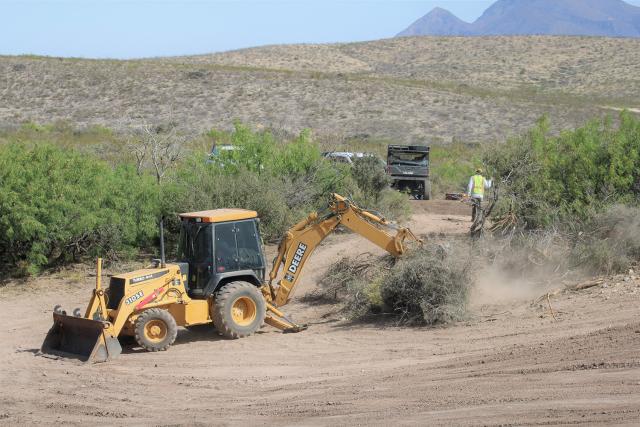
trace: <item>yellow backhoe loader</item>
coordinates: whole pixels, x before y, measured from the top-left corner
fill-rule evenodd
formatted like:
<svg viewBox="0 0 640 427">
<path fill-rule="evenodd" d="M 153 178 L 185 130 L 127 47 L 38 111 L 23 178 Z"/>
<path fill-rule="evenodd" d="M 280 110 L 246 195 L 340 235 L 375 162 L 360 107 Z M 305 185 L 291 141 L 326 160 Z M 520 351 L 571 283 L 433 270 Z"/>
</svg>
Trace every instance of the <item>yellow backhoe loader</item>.
<svg viewBox="0 0 640 427">
<path fill-rule="evenodd" d="M 358 233 L 396 257 L 406 252 L 405 239 L 421 242 L 409 229 L 396 227 L 379 215 L 360 208 L 344 197 L 333 193 L 326 211 L 321 214 L 313 213 L 290 229 L 281 240 L 271 269 L 266 279 L 266 265 L 260 237 L 258 214 L 254 211 L 235 209 L 221 209 L 181 214 L 181 232 L 179 248 L 179 262 L 165 264 L 164 255 L 163 231 L 161 226 L 161 258 L 150 268 L 112 276 L 108 288 L 104 289 L 101 284 L 101 260 L 97 266 L 96 287 L 84 314 L 77 308 L 71 316 L 58 306 L 53 311 L 53 324 L 42 346 L 42 352 L 75 357 L 88 361 L 101 362 L 116 357 L 122 350 L 118 337 L 133 336 L 139 345 L 149 351 L 166 350 L 176 339 L 178 326 L 187 327 L 212 323 L 219 333 L 229 338 L 239 338 L 251 335 L 265 323 L 287 332 L 298 332 L 307 328 L 294 322 L 279 309 L 289 301 L 307 260 L 319 244 L 340 225 Z"/>
</svg>

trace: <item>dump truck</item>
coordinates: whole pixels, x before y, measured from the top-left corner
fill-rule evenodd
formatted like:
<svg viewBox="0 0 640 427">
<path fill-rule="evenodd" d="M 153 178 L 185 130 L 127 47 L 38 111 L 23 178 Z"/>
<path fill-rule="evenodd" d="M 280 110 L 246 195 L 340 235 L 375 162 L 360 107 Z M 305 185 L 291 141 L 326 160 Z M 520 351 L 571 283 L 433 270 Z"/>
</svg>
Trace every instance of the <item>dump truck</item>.
<svg viewBox="0 0 640 427">
<path fill-rule="evenodd" d="M 400 191 L 406 192 L 415 198 L 421 200 L 431 200 L 430 166 L 429 157 L 430 151 L 430 147 L 426 146 L 388 145 L 387 156 L 387 174 L 392 178 L 392 187 Z"/>
<path fill-rule="evenodd" d="M 165 262 L 163 227 L 161 233 L 160 258 L 149 268 L 113 275 L 104 289 L 101 282 L 101 261 L 97 264 L 96 281 L 87 309 L 83 312 L 77 309 L 70 315 L 58 305 L 53 311 L 53 324 L 42 345 L 42 352 L 75 357 L 87 361 L 102 362 L 117 357 L 122 350 L 119 338 L 132 337 L 143 348 L 149 351 L 167 350 L 176 339 L 178 327 L 212 324 L 219 333 L 228 338 L 242 338 L 252 335 L 265 323 L 286 332 L 299 332 L 306 329 L 306 325 L 297 324 L 281 310 L 289 302 L 307 261 L 319 244 L 340 225 L 364 237 L 394 256 L 401 256 L 406 250 L 406 241 L 422 242 L 407 228 L 396 226 L 377 213 L 360 208 L 349 199 L 333 193 L 325 211 L 311 214 L 288 230 L 279 242 L 278 251 L 268 274 L 260 234 L 260 223 L 257 212 L 243 209 L 220 209 L 180 214 L 181 230 L 178 261 L 170 263 Z"/>
</svg>

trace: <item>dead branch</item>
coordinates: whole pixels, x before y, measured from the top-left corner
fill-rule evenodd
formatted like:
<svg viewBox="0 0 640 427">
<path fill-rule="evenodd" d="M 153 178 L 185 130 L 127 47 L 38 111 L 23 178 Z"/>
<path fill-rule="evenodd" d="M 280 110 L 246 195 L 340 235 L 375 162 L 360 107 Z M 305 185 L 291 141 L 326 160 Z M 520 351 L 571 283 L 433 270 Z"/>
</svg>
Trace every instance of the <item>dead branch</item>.
<svg viewBox="0 0 640 427">
<path fill-rule="evenodd" d="M 604 279 L 600 278 L 596 279 L 595 279 L 575 285 L 571 286 L 569 286 L 566 288 L 574 291 L 581 290 L 582 290 L 598 286 L 604 283 Z"/>
<path fill-rule="evenodd" d="M 152 169 L 155 176 L 157 183 L 160 184 L 167 172 L 177 162 L 183 157 L 185 143 L 191 136 L 179 133 L 176 126 L 168 126 L 166 130 L 156 126 L 151 126 L 148 122 L 143 122 L 136 131 L 136 137 L 130 141 L 128 145 L 136 160 L 136 166 L 137 172 L 140 176 L 145 169 Z"/>
</svg>

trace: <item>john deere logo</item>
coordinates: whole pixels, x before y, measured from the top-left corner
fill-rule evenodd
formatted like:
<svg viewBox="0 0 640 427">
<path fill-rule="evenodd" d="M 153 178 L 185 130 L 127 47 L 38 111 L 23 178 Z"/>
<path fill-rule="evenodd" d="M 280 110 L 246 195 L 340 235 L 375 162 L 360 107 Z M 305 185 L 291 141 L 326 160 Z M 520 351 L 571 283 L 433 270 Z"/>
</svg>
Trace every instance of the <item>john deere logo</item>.
<svg viewBox="0 0 640 427">
<path fill-rule="evenodd" d="M 307 247 L 308 246 L 303 243 L 299 243 L 299 245 L 294 256 L 290 266 L 289 265 L 288 271 L 293 274 L 295 274 L 303 258 L 306 251 Z"/>
</svg>

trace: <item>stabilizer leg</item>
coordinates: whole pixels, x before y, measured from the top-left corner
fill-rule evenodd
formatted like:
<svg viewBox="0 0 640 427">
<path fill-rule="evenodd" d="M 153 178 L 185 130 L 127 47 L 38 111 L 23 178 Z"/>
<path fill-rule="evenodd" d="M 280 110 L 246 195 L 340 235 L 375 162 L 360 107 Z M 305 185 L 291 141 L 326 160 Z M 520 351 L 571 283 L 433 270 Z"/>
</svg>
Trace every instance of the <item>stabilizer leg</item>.
<svg viewBox="0 0 640 427">
<path fill-rule="evenodd" d="M 287 316 L 271 304 L 267 303 L 267 315 L 265 319 L 265 323 L 269 324 L 269 325 L 281 330 L 285 333 L 297 333 L 305 330 L 309 327 L 306 325 L 299 325 L 287 318 Z"/>
</svg>

